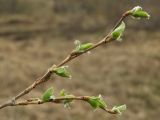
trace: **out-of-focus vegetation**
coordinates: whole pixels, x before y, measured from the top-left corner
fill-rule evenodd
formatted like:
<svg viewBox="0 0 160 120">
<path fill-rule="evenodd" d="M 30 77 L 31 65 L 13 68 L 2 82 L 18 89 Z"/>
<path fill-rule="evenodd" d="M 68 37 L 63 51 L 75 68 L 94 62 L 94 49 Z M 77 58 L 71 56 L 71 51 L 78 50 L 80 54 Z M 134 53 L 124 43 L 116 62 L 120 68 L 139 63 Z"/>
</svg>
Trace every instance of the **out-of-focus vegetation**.
<svg viewBox="0 0 160 120">
<path fill-rule="evenodd" d="M 32 83 L 35 79 L 44 73 L 47 68 L 61 60 L 71 51 L 74 46 L 73 42 L 76 38 L 82 41 L 97 41 L 103 37 L 107 31 L 109 31 L 124 11 L 132 8 L 137 5 L 139 5 L 146 9 L 151 15 L 151 19 L 149 20 L 136 21 L 131 19 L 127 19 L 127 28 L 125 32 L 124 41 L 120 43 L 113 43 L 108 46 L 105 46 L 94 51 L 89 55 L 82 56 L 70 64 L 73 77 L 72 80 L 63 79 L 58 77 L 54 84 L 52 80 L 48 83 L 39 87 L 30 94 L 30 96 L 41 96 L 48 86 L 54 86 L 57 91 L 63 88 L 76 95 L 96 95 L 101 93 L 108 102 L 108 106 L 112 107 L 112 105 L 125 103 L 128 107 L 127 111 L 121 116 L 116 118 L 114 116 L 104 113 L 101 111 L 93 112 L 88 104 L 79 103 L 78 105 L 73 105 L 72 109 L 64 109 L 63 106 L 51 104 L 39 106 L 30 106 L 24 107 L 6 108 L 0 111 L 1 120 L 29 120 L 36 119 L 40 120 L 65 119 L 69 120 L 76 119 L 76 120 L 85 119 L 89 120 L 94 119 L 142 120 L 159 119 L 160 105 L 160 81 L 160 73 L 159 75 L 160 67 L 160 40 L 159 30 L 160 24 L 159 7 L 160 1 L 156 0 L 103 0 L 0 0 L 0 78 L 1 82 L 0 87 L 0 103 L 12 97 Z"/>
<path fill-rule="evenodd" d="M 35 34 L 48 33 L 70 37 L 74 36 L 81 33 L 89 33 L 100 32 L 106 30 L 106 25 L 108 29 L 113 25 L 120 16 L 124 10 L 130 9 L 134 6 L 139 5 L 148 9 L 151 14 L 152 18 L 149 22 L 140 21 L 139 23 L 133 20 L 129 20 L 129 26 L 133 29 L 146 29 L 149 31 L 157 30 L 159 28 L 160 24 L 159 22 L 160 20 L 158 16 L 160 2 L 158 1 L 145 0 L 145 1 L 138 1 L 121 0 L 120 4 L 118 0 L 83 0 L 79 1 L 71 0 L 29 0 L 0 0 L 0 24 L 1 28 L 0 35 L 8 36 L 9 35 L 16 35 L 18 34 L 26 36 Z"/>
</svg>

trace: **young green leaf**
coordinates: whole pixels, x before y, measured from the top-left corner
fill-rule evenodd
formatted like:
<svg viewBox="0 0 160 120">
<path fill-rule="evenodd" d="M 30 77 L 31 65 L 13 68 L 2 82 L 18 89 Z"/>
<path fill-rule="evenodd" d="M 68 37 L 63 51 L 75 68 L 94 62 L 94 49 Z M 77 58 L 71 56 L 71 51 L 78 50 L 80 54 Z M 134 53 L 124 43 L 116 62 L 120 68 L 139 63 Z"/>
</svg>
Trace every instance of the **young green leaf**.
<svg viewBox="0 0 160 120">
<path fill-rule="evenodd" d="M 135 12 L 131 15 L 135 18 L 144 18 L 149 19 L 150 17 L 150 16 L 147 12 L 143 11 L 139 11 Z"/>
<path fill-rule="evenodd" d="M 93 43 L 88 43 L 80 44 L 82 43 L 78 40 L 77 40 L 74 42 L 76 46 L 75 52 L 80 53 L 84 52 L 89 49 L 93 46 Z"/>
<path fill-rule="evenodd" d="M 125 105 L 118 106 L 114 106 L 112 109 L 112 111 L 114 111 L 118 113 L 120 116 L 122 113 L 123 112 L 126 110 L 127 106 L 124 104 Z"/>
<path fill-rule="evenodd" d="M 74 100 L 72 99 L 68 99 L 68 98 L 72 98 L 75 97 L 75 96 L 71 94 L 67 94 L 65 90 L 63 88 L 60 92 L 60 96 L 61 96 L 66 98 L 66 100 L 64 100 L 64 106 L 65 108 L 69 108 L 71 104 L 71 102 Z"/>
<path fill-rule="evenodd" d="M 81 45 L 78 49 L 79 52 L 84 52 L 89 49 L 93 46 L 93 43 L 84 43 L 86 44 L 81 44 Z"/>
<path fill-rule="evenodd" d="M 67 66 L 64 66 L 56 68 L 55 67 L 54 71 L 56 74 L 62 77 L 72 78 L 71 77 L 71 75 L 67 68 Z"/>
<path fill-rule="evenodd" d="M 64 97 L 65 95 L 66 97 L 66 93 L 64 89 L 63 88 L 60 92 L 60 96 Z"/>
<path fill-rule="evenodd" d="M 89 101 L 88 99 L 88 102 L 94 109 L 98 108 L 97 98 L 98 99 L 100 99 L 94 96 L 93 97 L 90 97 Z"/>
<path fill-rule="evenodd" d="M 104 108 L 107 107 L 107 106 L 104 100 L 103 101 L 103 97 L 100 95 L 98 96 L 100 100 L 99 101 L 99 106 L 100 108 Z"/>
<path fill-rule="evenodd" d="M 94 109 L 99 108 L 103 108 L 107 107 L 107 106 L 103 99 L 101 95 L 97 96 L 99 97 L 95 96 L 90 97 L 88 101 L 87 101 Z"/>
<path fill-rule="evenodd" d="M 125 29 L 125 24 L 122 20 L 122 23 L 110 34 L 112 34 L 112 38 L 118 41 L 121 41 L 121 36 L 122 36 Z"/>
<path fill-rule="evenodd" d="M 150 17 L 150 16 L 147 12 L 142 10 L 142 7 L 138 6 L 134 7 L 131 11 L 132 18 L 133 17 L 138 19 L 143 18 L 149 19 Z"/>
<path fill-rule="evenodd" d="M 47 89 L 44 93 L 42 97 L 42 100 L 45 102 L 50 101 L 53 97 L 53 95 L 54 91 L 52 86 L 51 88 Z"/>
<path fill-rule="evenodd" d="M 70 108 L 71 104 L 73 100 L 74 99 L 69 99 L 67 98 L 72 98 L 76 96 L 72 95 L 65 95 L 66 100 L 64 100 L 64 107 L 66 108 Z"/>
</svg>

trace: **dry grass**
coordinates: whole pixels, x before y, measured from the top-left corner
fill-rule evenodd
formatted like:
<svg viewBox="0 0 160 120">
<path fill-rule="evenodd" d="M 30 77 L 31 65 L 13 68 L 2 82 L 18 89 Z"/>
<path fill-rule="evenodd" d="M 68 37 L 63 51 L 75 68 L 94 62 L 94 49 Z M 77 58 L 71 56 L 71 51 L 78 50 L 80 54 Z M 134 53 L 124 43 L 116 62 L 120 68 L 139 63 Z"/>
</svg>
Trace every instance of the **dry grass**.
<svg viewBox="0 0 160 120">
<path fill-rule="evenodd" d="M 129 109 L 120 117 L 118 117 L 119 120 L 126 119 L 134 119 L 141 120 L 158 119 L 160 110 L 158 106 L 160 100 L 159 91 L 160 83 L 159 85 L 160 76 L 159 72 L 160 68 L 160 57 L 159 53 L 160 49 L 159 44 L 160 44 L 158 32 L 157 33 L 149 34 L 143 31 L 131 31 L 126 34 L 124 42 L 120 43 L 113 43 L 93 51 L 90 55 L 84 55 L 69 64 L 73 76 L 72 80 L 68 80 L 57 77 L 55 84 L 51 81 L 35 90 L 28 96 L 41 96 L 42 92 L 49 86 L 54 86 L 57 92 L 61 89 L 64 88 L 71 93 L 78 95 L 93 95 L 102 94 L 111 108 L 112 105 L 126 103 Z M 14 41 L 9 38 L 1 38 L 0 41 L 0 80 L 1 78 L 0 90 L 1 102 L 16 94 L 30 84 L 50 66 L 54 63 L 58 63 L 58 61 L 63 59 L 68 52 L 74 47 L 73 40 L 68 41 L 61 37 L 54 38 L 38 37 L 24 41 Z M 39 106 L 18 107 L 12 108 L 8 108 L 1 110 L 0 115 L 2 120 L 14 119 L 18 120 L 23 118 L 25 120 L 39 119 L 41 120 L 45 119 L 49 120 L 54 119 L 65 119 L 69 120 L 74 119 L 115 119 L 115 116 L 109 115 L 101 111 L 93 112 L 91 108 L 86 104 L 80 103 L 77 105 L 73 105 L 73 109 L 69 110 L 64 109 L 62 105 L 51 105 L 51 104 Z M 90 41 L 96 41 L 100 39 L 99 35 L 84 35 L 77 38 L 83 41 L 87 40 Z M 136 36 L 130 37 L 130 33 L 136 33 Z"/>
<path fill-rule="evenodd" d="M 13 14 L 13 11 L 8 11 L 9 5 L 7 0 L 1 0 L 0 15 L 0 91 L 0 102 L 7 100 L 18 93 L 32 83 L 35 79 L 43 74 L 53 63 L 57 64 L 61 60 L 74 48 L 73 40 L 78 39 L 82 41 L 89 41 L 93 42 L 101 39 L 106 31 L 105 30 L 110 28 L 124 11 L 131 8 L 136 5 L 140 5 L 151 13 L 152 19 L 148 21 L 132 21 L 131 19 L 127 21 L 127 30 L 122 43 L 113 43 L 108 46 L 104 46 L 95 50 L 89 55 L 84 55 L 69 64 L 73 79 L 69 80 L 56 77 L 56 81 L 51 80 L 47 83 L 40 86 L 27 96 L 33 97 L 40 96 L 50 86 L 54 86 L 57 93 L 63 88 L 76 95 L 95 95 L 102 94 L 110 107 L 116 104 L 127 104 L 128 108 L 126 112 L 120 117 L 107 114 L 104 112 L 99 110 L 95 112 L 92 109 L 88 104 L 78 103 L 76 106 L 74 103 L 72 109 L 64 109 L 62 105 L 48 104 L 38 106 L 16 107 L 10 107 L 0 110 L 1 120 L 51 120 L 55 119 L 62 120 L 79 120 L 84 119 L 89 120 L 98 119 L 103 120 L 107 119 L 128 120 L 155 120 L 159 119 L 160 105 L 160 81 L 159 83 L 160 77 L 160 53 L 159 16 L 159 1 L 153 1 L 149 0 L 143 1 L 133 1 L 123 0 L 120 4 L 112 0 L 80 0 L 82 1 L 74 0 L 60 0 L 33 0 L 17 0 L 21 2 L 14 8 L 23 10 L 19 10 Z"/>
</svg>

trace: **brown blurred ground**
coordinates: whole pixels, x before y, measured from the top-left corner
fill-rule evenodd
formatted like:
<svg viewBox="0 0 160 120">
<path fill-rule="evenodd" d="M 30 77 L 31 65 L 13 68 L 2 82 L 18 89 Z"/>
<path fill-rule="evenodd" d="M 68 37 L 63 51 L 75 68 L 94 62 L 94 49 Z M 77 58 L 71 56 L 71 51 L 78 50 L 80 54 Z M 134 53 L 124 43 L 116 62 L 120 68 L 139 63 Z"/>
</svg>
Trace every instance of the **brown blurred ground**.
<svg viewBox="0 0 160 120">
<path fill-rule="evenodd" d="M 122 120 L 158 120 L 160 116 L 159 114 L 160 110 L 160 73 L 160 33 L 160 21 L 159 10 L 160 2 L 155 0 L 136 1 L 122 0 L 120 2 L 117 0 L 33 0 L 1 0 L 0 3 L 0 82 L 0 103 L 12 97 L 32 83 L 35 79 L 43 74 L 53 63 L 57 64 L 61 60 L 74 48 L 73 40 L 78 39 L 82 41 L 86 41 L 95 42 L 101 39 L 115 23 L 124 11 L 139 5 L 148 11 L 152 16 L 150 20 L 135 21 L 129 18 L 127 21 L 127 29 L 124 37 L 124 41 L 120 43 L 111 43 L 110 45 L 101 47 L 95 50 L 89 55 L 84 55 L 69 64 L 73 78 L 70 80 L 64 79 L 57 77 L 55 82 L 52 80 L 45 84 L 40 86 L 27 96 L 25 98 L 39 96 L 50 86 L 54 86 L 57 95 L 60 90 L 64 88 L 70 93 L 77 95 L 95 95 L 102 94 L 107 102 L 109 107 L 119 104 L 127 104 L 128 108 L 126 112 L 121 116 L 116 116 L 110 115 L 98 109 L 95 113 L 89 105 L 79 102 L 74 103 L 71 109 L 64 109 L 62 105 L 48 104 L 37 106 L 15 107 L 10 107 L 0 110 L 1 120 L 51 120 L 55 119 L 60 120 L 82 120 L 80 119 L 90 120 L 94 119 L 101 120 L 111 119 Z"/>
</svg>

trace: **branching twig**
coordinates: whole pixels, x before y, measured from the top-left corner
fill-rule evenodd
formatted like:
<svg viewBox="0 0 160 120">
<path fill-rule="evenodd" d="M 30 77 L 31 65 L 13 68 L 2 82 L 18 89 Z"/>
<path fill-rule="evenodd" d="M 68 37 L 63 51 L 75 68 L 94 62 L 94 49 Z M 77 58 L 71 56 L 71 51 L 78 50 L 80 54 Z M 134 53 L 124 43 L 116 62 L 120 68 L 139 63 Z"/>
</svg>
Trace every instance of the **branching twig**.
<svg viewBox="0 0 160 120">
<path fill-rule="evenodd" d="M 21 92 L 16 96 L 12 99 L 0 105 L 0 109 L 1 109 L 8 106 L 15 106 L 16 101 L 15 103 L 15 101 L 27 94 L 39 85 L 49 80 L 51 76 L 51 74 L 52 76 L 54 72 L 49 69 L 48 70 L 42 77 L 41 77 L 34 81 L 34 83 L 33 83 L 27 88 Z M 93 45 L 92 47 L 85 51 L 81 53 L 76 53 L 73 51 L 61 62 L 56 66 L 58 67 L 63 66 L 65 64 L 69 62 L 75 58 L 95 48 L 104 44 L 112 42 L 115 39 L 112 39 L 111 35 L 110 37 L 110 32 L 109 34 L 105 36 L 102 40 Z M 113 29 L 114 30 L 128 15 L 129 17 L 129 13 L 127 12 L 125 13 L 124 13 L 120 19 L 116 24 Z"/>
<path fill-rule="evenodd" d="M 51 103 L 62 104 L 65 102 L 63 101 L 69 100 L 76 101 L 74 100 L 79 101 L 83 101 L 87 102 L 88 101 L 90 97 L 88 96 L 78 96 L 74 97 L 67 97 L 69 98 L 65 97 L 61 97 L 53 99 L 51 99 L 51 100 L 46 102 L 42 100 L 37 98 L 36 100 L 35 98 L 33 99 L 24 100 L 17 102 L 16 101 L 14 105 L 9 105 L 12 106 L 22 106 L 31 105 L 35 105 L 47 103 Z M 118 112 L 111 110 L 113 109 L 101 108 L 103 110 L 107 112 L 112 114 L 116 114 Z"/>
<path fill-rule="evenodd" d="M 124 30 L 125 26 L 126 25 L 121 23 L 124 23 L 122 22 L 127 16 L 131 15 L 132 17 L 139 18 L 148 18 L 150 17 L 148 13 L 144 11 L 143 11 L 141 7 L 138 6 L 134 8 L 133 9 L 128 11 L 124 13 L 118 21 L 113 28 L 103 39 L 98 42 L 94 44 L 89 48 L 84 51 L 78 52 L 74 50 L 61 62 L 57 65 L 56 64 L 57 69 L 58 67 L 62 67 L 65 64 L 71 61 L 81 55 L 87 52 L 87 51 L 91 51 L 91 50 L 96 48 L 97 47 L 111 42 L 115 40 L 118 40 L 121 36 Z M 49 80 L 52 74 L 53 75 L 55 73 L 54 69 L 55 65 L 48 69 L 48 70 L 44 75 L 33 82 L 29 87 L 25 89 L 12 99 L 0 105 L 0 109 L 5 108 L 3 107 L 14 106 L 25 105 L 36 104 L 40 104 L 47 103 L 42 100 L 38 99 L 39 100 L 31 100 L 17 101 L 17 100 L 30 92 L 39 85 Z M 90 98 L 86 96 L 81 96 L 83 97 L 73 97 L 65 98 L 67 97 L 61 98 L 59 98 L 53 99 L 47 102 L 57 103 L 60 103 L 65 100 L 79 100 L 86 101 Z M 109 113 L 114 114 L 118 113 L 111 110 L 107 109 L 106 109 L 103 107 L 98 106 L 102 109 Z M 123 25 L 119 28 L 116 28 L 121 24 L 122 24 Z M 115 109 L 117 109 L 116 107 Z"/>
</svg>

